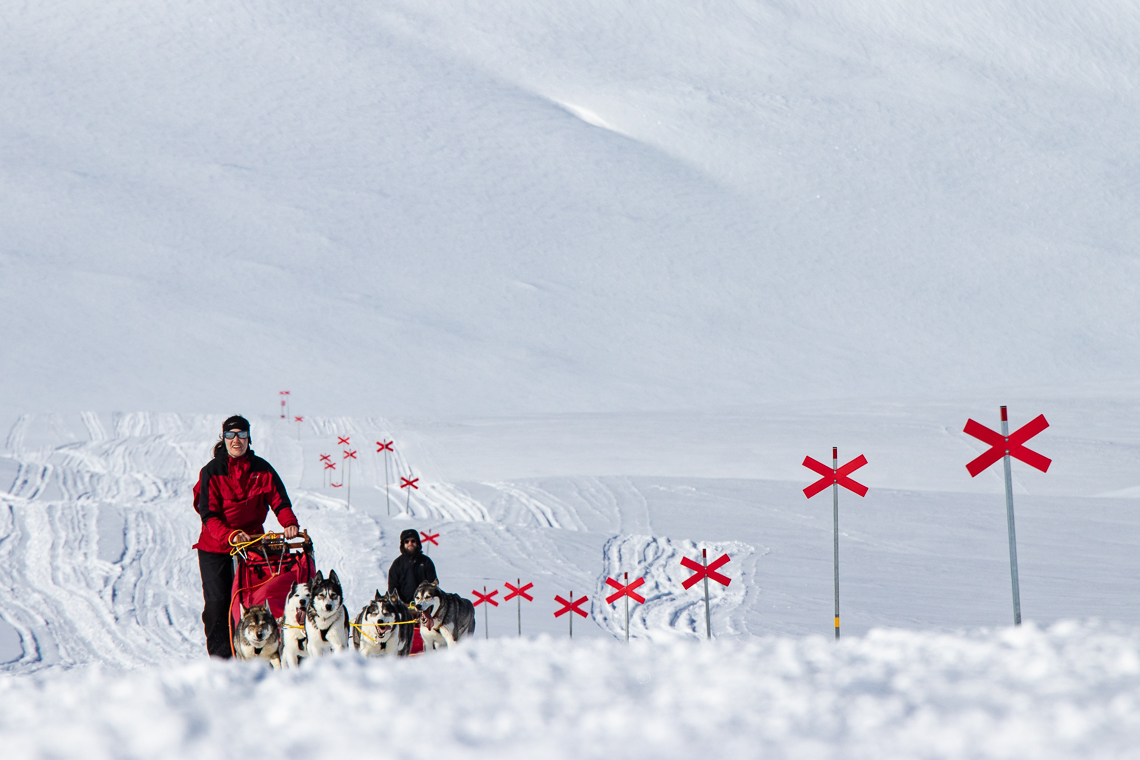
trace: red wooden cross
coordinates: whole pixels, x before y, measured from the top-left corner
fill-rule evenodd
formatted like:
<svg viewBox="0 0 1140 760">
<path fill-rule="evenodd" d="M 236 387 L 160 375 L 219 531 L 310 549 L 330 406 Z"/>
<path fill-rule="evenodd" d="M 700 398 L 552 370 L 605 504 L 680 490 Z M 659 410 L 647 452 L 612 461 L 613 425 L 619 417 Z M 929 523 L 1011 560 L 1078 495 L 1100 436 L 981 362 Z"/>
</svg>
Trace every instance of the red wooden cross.
<svg viewBox="0 0 1140 760">
<path fill-rule="evenodd" d="M 386 442 L 376 442 L 378 446 L 377 453 L 384 451 L 394 451 L 392 447 L 393 442 L 391 440 Z"/>
<path fill-rule="evenodd" d="M 433 534 L 429 534 L 423 531 L 419 531 L 423 542 L 430 543 L 434 545 L 439 546 L 437 539 L 440 535 L 439 533 Z"/>
<path fill-rule="evenodd" d="M 343 445 L 345 446 L 350 445 L 349 441 L 349 437 L 338 437 L 338 445 Z"/>
<path fill-rule="evenodd" d="M 355 450 L 349 451 L 342 451 L 343 455 L 343 459 L 356 459 L 357 452 Z"/>
<path fill-rule="evenodd" d="M 411 487 L 413 489 L 418 490 L 418 485 L 417 485 L 419 478 L 408 479 L 408 478 L 401 477 L 401 483 L 400 488 L 402 489 L 407 487 Z"/>
<path fill-rule="evenodd" d="M 326 462 L 326 463 L 331 461 L 331 458 L 329 454 L 324 454 L 320 455 L 320 457 L 321 462 Z"/>
</svg>

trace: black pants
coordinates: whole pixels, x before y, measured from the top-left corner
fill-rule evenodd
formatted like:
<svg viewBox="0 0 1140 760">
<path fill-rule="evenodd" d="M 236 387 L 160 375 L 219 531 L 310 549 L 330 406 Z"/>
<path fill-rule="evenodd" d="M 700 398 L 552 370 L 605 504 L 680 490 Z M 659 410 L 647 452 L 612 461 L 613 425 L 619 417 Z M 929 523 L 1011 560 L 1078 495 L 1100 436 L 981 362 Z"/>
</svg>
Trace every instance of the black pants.
<svg viewBox="0 0 1140 760">
<path fill-rule="evenodd" d="M 230 605 L 234 574 L 234 559 L 227 553 L 215 553 L 198 550 L 204 602 L 202 618 L 205 629 L 208 655 L 229 659 L 232 655 L 232 646 L 230 630 Z"/>
</svg>

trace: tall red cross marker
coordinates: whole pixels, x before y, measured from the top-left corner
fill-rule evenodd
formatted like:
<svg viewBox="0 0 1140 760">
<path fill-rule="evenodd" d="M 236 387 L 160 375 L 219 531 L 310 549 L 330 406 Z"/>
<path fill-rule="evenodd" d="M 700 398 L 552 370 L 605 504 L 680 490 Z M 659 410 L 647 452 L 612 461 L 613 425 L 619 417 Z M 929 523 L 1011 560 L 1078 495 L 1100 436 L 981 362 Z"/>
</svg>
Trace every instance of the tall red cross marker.
<svg viewBox="0 0 1140 760">
<path fill-rule="evenodd" d="M 327 463 L 331 461 L 331 456 L 328 454 L 321 454 L 320 456 L 320 460 Z"/>
<path fill-rule="evenodd" d="M 389 477 L 389 463 L 388 452 L 393 452 L 393 441 L 387 441 L 385 442 L 376 442 L 378 448 L 377 453 L 384 452 L 385 458 L 385 486 L 386 506 L 388 515 L 390 516 Z"/>
<path fill-rule="evenodd" d="M 682 583 L 683 587 L 687 590 L 700 580 L 704 580 L 704 590 L 706 613 L 706 637 L 711 640 L 711 617 L 709 595 L 708 579 L 711 578 L 726 587 L 730 584 L 731 579 L 717 572 L 719 568 L 730 561 L 729 555 L 724 554 L 710 565 L 707 561 L 707 550 L 702 548 L 702 563 L 698 564 L 687 557 L 682 557 L 681 564 L 696 573 L 691 577 Z"/>
<path fill-rule="evenodd" d="M 335 470 L 336 468 L 336 463 L 334 462 L 328 461 L 330 462 L 326 462 L 325 467 L 326 470 Z"/>
<path fill-rule="evenodd" d="M 513 598 L 520 597 L 530 601 L 534 601 L 533 597 L 526 592 L 533 587 L 533 583 L 528 583 L 524 585 L 516 586 L 506 582 L 504 585 L 511 591 L 504 597 L 504 601 L 508 601 Z M 521 583 L 521 581 L 516 582 Z"/>
<path fill-rule="evenodd" d="M 297 423 L 303 422 L 304 419 L 303 416 L 295 416 L 294 418 L 295 422 L 299 422 Z"/>
<path fill-rule="evenodd" d="M 840 485 L 863 498 L 868 493 L 868 488 L 848 477 L 851 473 L 868 464 L 865 456 L 861 455 L 840 467 L 838 463 L 837 447 L 833 447 L 833 463 L 831 467 L 806 456 L 802 465 L 823 476 L 820 480 L 803 489 L 806 497 L 811 498 L 830 486 L 833 490 L 833 563 L 834 585 L 834 633 L 836 639 L 840 638 L 839 586 L 838 497 Z"/>
<path fill-rule="evenodd" d="M 563 598 L 559 595 L 555 595 L 555 601 L 564 606 L 554 613 L 555 618 L 570 612 L 576 613 L 584 618 L 588 617 L 587 613 L 581 609 L 581 605 L 588 601 L 588 596 L 581 596 L 578 600 L 570 601 Z M 573 600 L 573 595 L 571 591 L 571 600 Z"/>
<path fill-rule="evenodd" d="M 969 418 L 963 432 L 991 446 L 988 450 L 967 464 L 966 467 L 971 477 L 975 477 L 983 471 L 1007 455 L 1023 462 L 1043 472 L 1047 472 L 1052 460 L 1024 446 L 1025 442 L 1034 437 L 1049 427 L 1044 415 L 1040 415 L 1011 434 L 1005 435 L 992 430 Z M 1008 427 L 1006 407 L 1002 407 L 1002 421 Z"/>
<path fill-rule="evenodd" d="M 611 604 L 623 597 L 628 597 L 639 603 L 645 604 L 645 598 L 633 590 L 644 584 L 644 578 L 637 578 L 634 582 L 623 585 L 619 582 L 608 577 L 606 580 L 607 585 L 618 590 L 606 598 L 606 603 Z"/>
<path fill-rule="evenodd" d="M 629 582 L 628 573 L 624 573 L 624 584 L 607 577 L 606 584 L 618 591 L 605 598 L 608 604 L 612 604 L 620 598 L 625 597 L 625 627 L 626 639 L 628 643 L 630 635 L 629 614 L 629 602 L 631 598 L 635 601 L 642 604 L 647 600 L 633 590 L 644 584 L 644 578 L 637 578 L 633 583 Z"/>
<path fill-rule="evenodd" d="M 499 603 L 493 598 L 499 593 L 498 589 L 493 590 L 489 593 L 486 593 L 486 587 L 484 587 L 484 594 L 474 589 L 472 592 L 478 599 L 474 602 L 473 606 L 478 606 L 481 604 L 486 603 L 497 607 Z"/>
<path fill-rule="evenodd" d="M 422 542 L 426 543 L 430 543 L 434 545 L 439 546 L 437 539 L 440 535 L 439 533 L 433 534 L 429 534 L 423 531 L 419 531 L 422 538 Z"/>
<path fill-rule="evenodd" d="M 866 457 L 862 455 L 840 467 L 829 467 L 809 456 L 805 458 L 803 465 L 824 477 L 804 489 L 805 497 L 810 498 L 833 485 L 839 485 L 853 492 L 862 497 L 868 492 L 868 488 L 848 477 L 849 474 L 868 464 Z"/>
<path fill-rule="evenodd" d="M 338 445 L 346 446 L 350 445 L 350 437 L 338 437 Z"/>
<path fill-rule="evenodd" d="M 687 557 L 682 557 L 681 564 L 695 573 L 693 576 L 683 582 L 683 588 L 688 589 L 707 576 L 727 587 L 732 580 L 716 571 L 731 560 L 729 555 L 725 554 L 707 566 L 695 562 Z M 705 550 L 702 550 L 703 556 Z"/>
<path fill-rule="evenodd" d="M 350 451 L 346 450 L 342 452 L 343 455 L 342 459 L 357 459 L 357 452 L 354 450 Z"/>
<path fill-rule="evenodd" d="M 511 591 L 504 598 L 504 602 L 516 597 L 518 625 L 518 634 L 521 638 L 521 600 L 525 598 L 528 601 L 534 601 L 534 598 L 526 592 L 533 587 L 533 583 L 521 584 L 521 579 L 517 579 L 515 586 L 506 581 L 505 586 Z"/>
<path fill-rule="evenodd" d="M 1021 617 L 1012 480 L 1011 458 L 1015 458 L 1043 472 L 1048 470 L 1051 460 L 1024 446 L 1025 442 L 1050 427 L 1043 414 L 1039 415 L 1013 433 L 1009 432 L 1007 406 L 1000 406 L 1001 433 L 996 432 L 969 418 L 964 429 L 965 433 L 990 445 L 989 449 L 966 465 L 971 477 L 975 477 L 1000 459 L 1004 461 L 1007 515 L 1007 530 L 1009 542 L 1014 619 L 1015 625 L 1021 625 Z"/>
<path fill-rule="evenodd" d="M 494 600 L 494 596 L 498 594 L 498 589 L 493 590 L 488 594 L 485 585 L 482 594 L 475 590 L 471 591 L 478 599 L 474 602 L 473 606 L 478 606 L 485 603 L 490 606 L 498 606 L 498 602 Z M 485 638 L 489 638 L 489 622 L 487 612 L 489 606 L 485 606 L 485 620 L 484 624 Z"/>
<path fill-rule="evenodd" d="M 419 478 L 410 478 L 401 477 L 400 489 L 407 489 L 407 493 L 406 512 L 410 514 L 410 498 L 412 490 L 419 490 L 417 485 Z"/>
</svg>

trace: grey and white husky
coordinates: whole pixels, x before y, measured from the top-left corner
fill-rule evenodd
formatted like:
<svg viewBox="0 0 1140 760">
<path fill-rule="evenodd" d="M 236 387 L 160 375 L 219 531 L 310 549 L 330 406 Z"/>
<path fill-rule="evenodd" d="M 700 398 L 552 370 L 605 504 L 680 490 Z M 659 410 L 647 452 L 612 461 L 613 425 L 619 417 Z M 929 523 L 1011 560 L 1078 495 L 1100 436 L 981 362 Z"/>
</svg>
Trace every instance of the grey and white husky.
<svg viewBox="0 0 1140 760">
<path fill-rule="evenodd" d="M 247 609 L 240 605 L 241 618 L 233 634 L 233 647 L 235 656 L 242 660 L 263 660 L 275 668 L 281 668 L 279 628 L 266 600 L 264 604 Z"/>
<path fill-rule="evenodd" d="M 349 616 L 344 606 L 342 588 L 334 569 L 326 579 L 319 570 L 309 583 L 310 597 L 306 619 L 306 649 L 309 656 L 318 657 L 330 652 L 341 651 L 349 646 Z"/>
<path fill-rule="evenodd" d="M 445 644 L 448 649 L 464 637 L 473 635 L 475 628 L 475 614 L 472 602 L 456 594 L 445 592 L 440 589 L 437 581 L 424 581 L 418 587 L 413 598 L 420 615 L 420 631 L 425 650 L 442 648 Z"/>
<path fill-rule="evenodd" d="M 374 599 L 368 603 L 354 621 L 352 636 L 353 646 L 366 656 L 407 656 L 411 649 L 416 618 L 401 601 L 395 589 L 383 596 L 377 589 Z"/>
<path fill-rule="evenodd" d="M 282 642 L 281 656 L 283 664 L 290 667 L 297 667 L 299 663 L 307 654 L 306 649 L 307 631 L 306 622 L 310 596 L 308 584 L 294 582 L 286 598 L 283 617 L 278 620 Z"/>
</svg>

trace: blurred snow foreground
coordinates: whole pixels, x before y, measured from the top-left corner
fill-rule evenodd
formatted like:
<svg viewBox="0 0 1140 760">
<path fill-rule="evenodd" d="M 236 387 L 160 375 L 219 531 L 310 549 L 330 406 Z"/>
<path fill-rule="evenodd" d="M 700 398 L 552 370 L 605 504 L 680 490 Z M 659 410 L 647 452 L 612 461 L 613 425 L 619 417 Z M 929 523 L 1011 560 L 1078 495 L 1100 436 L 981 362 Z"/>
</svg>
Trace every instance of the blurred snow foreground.
<svg viewBox="0 0 1140 760">
<path fill-rule="evenodd" d="M 245 663 L 201 662 L 135 670 L 113 670 L 98 666 L 2 678 L 0 722 L 6 756 L 163 757 L 230 757 L 253 751 L 288 757 L 670 757 L 905 758 L 946 757 L 1133 757 L 1140 734 L 1140 629 L 1063 621 L 1045 629 L 1033 626 L 954 634 L 879 629 L 856 639 L 761 637 L 747 642 L 669 643 L 567 642 L 548 638 L 474 641 L 453 651 L 404 661 L 367 661 L 352 654 L 320 660 L 298 671 L 275 672 Z"/>
</svg>

